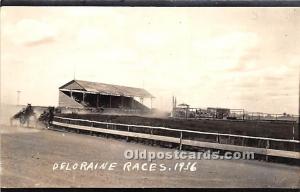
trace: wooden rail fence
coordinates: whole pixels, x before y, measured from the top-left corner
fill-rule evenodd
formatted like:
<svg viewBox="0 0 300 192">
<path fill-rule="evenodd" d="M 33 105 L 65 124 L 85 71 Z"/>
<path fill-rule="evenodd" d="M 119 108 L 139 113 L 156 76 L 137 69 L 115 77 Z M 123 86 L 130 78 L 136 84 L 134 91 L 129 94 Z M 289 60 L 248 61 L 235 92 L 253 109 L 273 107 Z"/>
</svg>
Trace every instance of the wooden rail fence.
<svg viewBox="0 0 300 192">
<path fill-rule="evenodd" d="M 164 127 L 147 126 L 141 125 L 133 125 L 117 123 L 94 121 L 82 119 L 77 119 L 55 116 L 54 118 L 53 125 L 72 129 L 116 135 L 135 138 L 141 138 L 178 144 L 180 149 L 181 149 L 183 145 L 194 146 L 203 148 L 216 149 L 227 151 L 252 152 L 256 154 L 289 158 L 300 159 L 300 154 L 299 150 L 300 142 L 299 140 L 292 140 L 251 136 L 230 134 L 195 131 L 192 130 L 176 129 Z"/>
</svg>

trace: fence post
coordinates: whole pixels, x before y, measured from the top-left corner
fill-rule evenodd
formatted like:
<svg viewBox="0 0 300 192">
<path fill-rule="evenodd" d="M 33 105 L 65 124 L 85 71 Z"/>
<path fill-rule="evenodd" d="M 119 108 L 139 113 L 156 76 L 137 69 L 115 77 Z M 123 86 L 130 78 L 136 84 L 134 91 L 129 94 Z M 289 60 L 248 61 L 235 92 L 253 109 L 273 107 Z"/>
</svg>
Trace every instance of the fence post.
<svg viewBox="0 0 300 192">
<path fill-rule="evenodd" d="M 292 131 L 293 133 L 293 137 L 292 137 L 294 141 L 295 139 L 295 127 L 293 122 L 293 127 Z"/>
<path fill-rule="evenodd" d="M 155 144 L 155 140 L 151 139 L 150 142 L 152 146 Z M 153 128 L 150 128 L 150 134 L 153 135 Z"/>
<path fill-rule="evenodd" d="M 267 142 L 266 149 L 269 149 L 270 145 L 270 141 L 268 139 Z M 266 157 L 265 160 L 268 161 L 268 155 L 266 153 Z"/>
<path fill-rule="evenodd" d="M 180 131 L 180 143 L 179 150 L 182 150 L 182 131 Z"/>
<path fill-rule="evenodd" d="M 219 132 L 217 135 L 217 143 L 220 143 Z"/>
<path fill-rule="evenodd" d="M 129 137 L 127 135 L 126 139 L 127 143 L 129 141 Z M 130 132 L 129 125 L 128 125 L 127 129 L 128 127 L 127 131 Z"/>
<path fill-rule="evenodd" d="M 108 121 L 106 121 L 106 126 L 107 130 L 108 128 L 109 124 L 108 126 Z M 108 138 L 108 134 L 106 133 L 105 132 L 105 137 Z"/>
<path fill-rule="evenodd" d="M 81 133 L 80 132 L 80 130 L 78 129 L 76 129 L 77 134 Z M 76 121 L 75 121 L 75 123 L 78 123 Z M 74 124 L 76 125 L 78 124 L 76 124 Z"/>
<path fill-rule="evenodd" d="M 90 135 L 94 135 L 92 133 L 94 132 L 90 131 Z M 91 127 L 93 127 L 93 122 L 91 122 Z"/>
</svg>

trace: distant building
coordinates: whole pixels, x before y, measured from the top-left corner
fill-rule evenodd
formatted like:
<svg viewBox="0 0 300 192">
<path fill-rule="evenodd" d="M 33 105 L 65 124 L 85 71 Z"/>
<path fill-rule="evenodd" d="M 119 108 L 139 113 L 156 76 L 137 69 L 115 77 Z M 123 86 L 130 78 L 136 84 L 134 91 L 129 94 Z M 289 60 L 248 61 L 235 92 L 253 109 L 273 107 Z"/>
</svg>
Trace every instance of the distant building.
<svg viewBox="0 0 300 192">
<path fill-rule="evenodd" d="M 69 108 L 86 109 L 90 108 L 113 109 L 120 109 L 137 110 L 146 111 L 152 109 L 152 100 L 154 96 L 144 89 L 124 86 L 85 81 L 79 80 L 72 80 L 59 88 L 59 107 Z M 151 106 L 149 107 L 143 104 L 144 99 L 151 99 Z"/>
<path fill-rule="evenodd" d="M 214 117 L 218 119 L 223 119 L 229 117 L 230 113 L 230 109 L 226 108 L 214 108 L 211 107 L 207 108 L 208 113 L 214 114 Z"/>
</svg>

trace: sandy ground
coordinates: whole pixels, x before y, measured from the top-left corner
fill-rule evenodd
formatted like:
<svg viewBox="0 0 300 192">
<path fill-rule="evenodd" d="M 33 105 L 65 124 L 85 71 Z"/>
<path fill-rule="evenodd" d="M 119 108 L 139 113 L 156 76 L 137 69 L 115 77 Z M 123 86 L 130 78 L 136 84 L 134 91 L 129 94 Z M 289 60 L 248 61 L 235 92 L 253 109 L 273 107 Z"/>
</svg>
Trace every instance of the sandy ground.
<svg viewBox="0 0 300 192">
<path fill-rule="evenodd" d="M 285 187 L 300 188 L 300 167 L 254 160 L 196 160 L 196 166 L 197 170 L 193 172 L 189 171 L 185 171 L 181 172 L 172 170 L 170 171 L 122 171 L 123 164 L 128 161 L 124 157 L 123 152 L 128 149 L 146 149 L 149 151 L 174 151 L 169 149 L 145 145 L 107 138 L 74 134 L 34 128 L 21 128 L 4 126 L 0 126 L 1 136 L 1 186 L 4 187 Z M 115 162 L 118 166 L 113 171 L 105 170 L 92 170 L 86 171 L 74 170 L 70 171 L 64 170 L 52 170 L 54 162 L 68 162 L 73 163 L 77 162 L 79 163 L 84 162 Z M 178 160 L 160 160 L 153 163 L 164 163 L 169 167 L 173 167 Z M 134 162 L 148 162 L 144 160 L 135 160 Z"/>
</svg>

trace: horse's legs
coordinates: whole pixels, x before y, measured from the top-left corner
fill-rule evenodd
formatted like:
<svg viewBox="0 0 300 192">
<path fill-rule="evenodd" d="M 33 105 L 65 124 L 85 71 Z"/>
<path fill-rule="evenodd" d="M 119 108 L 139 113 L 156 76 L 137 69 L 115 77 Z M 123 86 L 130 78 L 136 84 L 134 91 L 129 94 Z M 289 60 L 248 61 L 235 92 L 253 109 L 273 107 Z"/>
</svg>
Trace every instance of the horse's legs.
<svg viewBox="0 0 300 192">
<path fill-rule="evenodd" d="M 37 127 L 37 116 L 35 114 L 34 116 L 35 128 Z"/>
<path fill-rule="evenodd" d="M 27 128 L 29 127 L 29 116 L 26 120 Z"/>
</svg>

